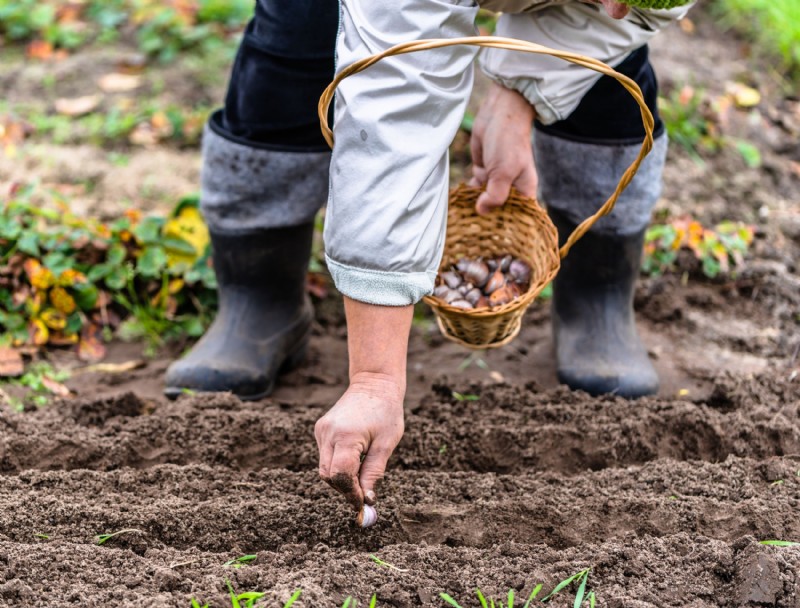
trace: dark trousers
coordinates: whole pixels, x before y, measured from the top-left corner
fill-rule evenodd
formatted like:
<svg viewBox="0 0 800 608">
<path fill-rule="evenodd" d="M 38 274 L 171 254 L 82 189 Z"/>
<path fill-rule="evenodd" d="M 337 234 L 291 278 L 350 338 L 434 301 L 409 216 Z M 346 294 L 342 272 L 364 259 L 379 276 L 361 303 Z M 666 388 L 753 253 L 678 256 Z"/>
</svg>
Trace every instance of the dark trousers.
<svg viewBox="0 0 800 608">
<path fill-rule="evenodd" d="M 289 151 L 320 151 L 329 149 L 321 136 L 317 110 L 318 97 L 334 77 L 335 40 L 338 30 L 339 0 L 258 0 L 254 17 L 247 27 L 233 67 L 224 108 L 213 115 L 209 126 L 223 137 L 252 147 Z M 536 124 L 538 128 L 558 137 L 591 143 L 614 145 L 640 142 L 644 135 L 638 107 L 627 91 L 612 78 L 603 76 L 586 95 L 576 110 L 566 119 L 547 126 Z M 648 48 L 644 46 L 630 54 L 616 69 L 636 81 L 643 90 L 647 103 L 656 118 L 656 136 L 664 130 L 657 112 L 656 101 L 658 89 L 654 72 L 648 58 Z"/>
</svg>

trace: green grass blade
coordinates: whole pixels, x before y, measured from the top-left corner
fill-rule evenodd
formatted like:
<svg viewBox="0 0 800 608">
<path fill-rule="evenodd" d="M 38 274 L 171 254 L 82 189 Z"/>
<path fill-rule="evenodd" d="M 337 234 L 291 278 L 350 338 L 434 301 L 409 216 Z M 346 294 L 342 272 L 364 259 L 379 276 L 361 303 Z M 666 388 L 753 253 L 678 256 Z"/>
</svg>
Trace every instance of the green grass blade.
<svg viewBox="0 0 800 608">
<path fill-rule="evenodd" d="M 579 572 L 560 582 L 542 601 L 545 602 L 547 601 L 566 587 L 585 574 L 588 573 L 588 569 Z"/>
<path fill-rule="evenodd" d="M 226 583 L 229 590 L 230 597 L 232 606 L 232 608 L 242 608 L 237 598 L 230 582 L 226 578 Z"/>
<path fill-rule="evenodd" d="M 371 597 L 369 608 L 376 608 L 377 600 L 376 594 Z"/>
<path fill-rule="evenodd" d="M 476 589 L 476 594 L 478 598 L 482 608 L 489 608 L 486 599 L 482 593 L 480 589 Z"/>
<path fill-rule="evenodd" d="M 759 541 L 761 545 L 784 547 L 789 547 L 796 546 L 800 545 L 800 543 L 791 541 L 779 540 L 762 540 L 764 541 Z"/>
<path fill-rule="evenodd" d="M 584 598 L 586 592 L 586 588 L 588 580 L 588 571 L 583 577 L 576 596 L 573 608 L 581 608 Z"/>
<path fill-rule="evenodd" d="M 536 598 L 543 587 L 541 583 L 534 588 L 525 604 L 524 604 L 523 608 L 530 608 L 532 602 Z"/>
<path fill-rule="evenodd" d="M 284 608 L 291 608 L 300 596 L 302 592 L 302 590 L 298 589 L 293 594 L 288 601 L 284 604 Z"/>
<path fill-rule="evenodd" d="M 515 597 L 514 590 L 510 589 L 508 593 L 508 601 L 507 599 L 508 607 L 506 608 L 514 608 L 514 601 Z"/>
<path fill-rule="evenodd" d="M 440 598 L 450 605 L 454 607 L 455 608 L 462 608 L 458 602 L 449 595 L 446 593 L 440 593 Z"/>
<path fill-rule="evenodd" d="M 345 600 L 342 606 L 342 608 L 349 608 L 351 607 L 352 597 L 348 596 Z"/>
<path fill-rule="evenodd" d="M 595 608 L 596 602 L 596 597 L 594 592 L 593 591 L 589 593 L 590 608 Z"/>
</svg>

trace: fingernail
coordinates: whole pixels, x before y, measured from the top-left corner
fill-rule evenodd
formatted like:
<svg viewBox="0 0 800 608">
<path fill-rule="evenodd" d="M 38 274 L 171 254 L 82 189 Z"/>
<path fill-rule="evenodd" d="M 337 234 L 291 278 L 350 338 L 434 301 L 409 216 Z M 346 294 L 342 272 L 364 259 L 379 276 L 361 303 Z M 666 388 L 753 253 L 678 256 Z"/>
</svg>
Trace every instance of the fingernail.
<svg viewBox="0 0 800 608">
<path fill-rule="evenodd" d="M 365 493 L 365 501 L 368 505 L 372 505 L 374 506 L 377 501 L 377 497 L 374 491 L 370 490 Z"/>
</svg>

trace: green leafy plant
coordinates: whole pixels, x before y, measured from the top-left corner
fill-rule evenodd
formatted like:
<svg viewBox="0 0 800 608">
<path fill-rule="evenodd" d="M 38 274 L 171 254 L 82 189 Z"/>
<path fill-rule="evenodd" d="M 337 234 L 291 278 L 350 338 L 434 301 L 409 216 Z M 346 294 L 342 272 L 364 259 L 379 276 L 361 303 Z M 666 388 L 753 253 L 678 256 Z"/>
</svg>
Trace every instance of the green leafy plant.
<svg viewBox="0 0 800 608">
<path fill-rule="evenodd" d="M 29 365 L 24 374 L 18 378 L 3 379 L 0 383 L 0 392 L 11 408 L 21 412 L 28 405 L 40 407 L 48 404 L 55 394 L 64 394 L 69 391 L 61 383 L 68 380 L 71 374 L 68 370 L 57 370 L 49 363 L 45 361 L 39 361 Z M 9 395 L 5 388 L 16 387 L 24 390 L 24 397 L 18 397 Z"/>
<path fill-rule="evenodd" d="M 235 0 L 228 2 L 217 0 L 201 0 L 194 2 L 179 0 L 89 0 L 67 3 L 56 0 L 0 0 L 0 35 L 10 40 L 29 42 L 28 53 L 32 58 L 47 59 L 56 54 L 71 50 L 91 42 L 109 42 L 117 39 L 119 30 L 123 28 L 134 32 L 141 51 L 162 61 L 172 60 L 182 51 L 198 48 L 204 50 L 213 49 L 233 38 L 232 34 L 242 29 L 252 13 L 253 3 L 248 0 Z"/>
<path fill-rule="evenodd" d="M 739 83 L 730 83 L 731 87 L 724 95 L 712 97 L 704 89 L 697 89 L 688 84 L 674 89 L 669 95 L 660 97 L 658 103 L 660 114 L 671 140 L 681 145 L 698 164 L 703 165 L 702 154 L 714 154 L 726 147 L 734 148 L 748 167 L 757 168 L 761 166 L 762 160 L 760 150 L 752 143 L 742 139 L 729 136 L 724 133 L 725 115 L 731 107 L 740 105 L 751 106 L 757 104 L 760 97 L 758 92 Z"/>
<path fill-rule="evenodd" d="M 781 58 L 785 67 L 794 69 L 794 76 L 800 75 L 800 5 L 794 0 L 714 0 L 712 7 L 720 22 L 743 33 L 756 43 L 756 48 L 768 55 Z"/>
<path fill-rule="evenodd" d="M 703 90 L 698 90 L 688 84 L 682 87 L 676 88 L 667 96 L 660 97 L 658 101 L 659 112 L 671 140 L 679 144 L 698 162 L 702 163 L 700 152 L 716 152 L 721 148 L 723 140 L 718 124 L 711 109 L 711 102 Z"/>
<path fill-rule="evenodd" d="M 480 399 L 480 396 L 475 394 L 463 394 L 452 390 L 452 397 L 458 401 L 476 401 Z"/>
<path fill-rule="evenodd" d="M 216 280 L 211 264 L 208 232 L 198 210 L 196 196 L 182 199 L 168 218 L 144 217 L 132 210 L 108 225 L 72 214 L 66 201 L 56 193 L 29 187 L 20 189 L 0 207 L 0 331 L 5 344 L 37 346 L 51 345 L 60 346 L 74 345 L 83 360 L 97 360 L 103 356 L 102 336 L 105 330 L 117 330 L 127 316 L 127 336 L 145 336 L 153 345 L 181 335 L 200 336 L 216 305 Z M 44 205 L 38 201 L 43 197 L 49 198 Z"/>
<path fill-rule="evenodd" d="M 702 272 L 706 277 L 713 278 L 722 273 L 728 273 L 741 267 L 754 237 L 754 228 L 738 222 L 724 221 L 712 229 L 705 227 L 697 221 L 684 217 L 662 224 L 653 225 L 646 231 L 642 271 L 650 275 L 659 275 L 672 269 L 681 250 L 687 250 L 700 262 Z"/>
</svg>

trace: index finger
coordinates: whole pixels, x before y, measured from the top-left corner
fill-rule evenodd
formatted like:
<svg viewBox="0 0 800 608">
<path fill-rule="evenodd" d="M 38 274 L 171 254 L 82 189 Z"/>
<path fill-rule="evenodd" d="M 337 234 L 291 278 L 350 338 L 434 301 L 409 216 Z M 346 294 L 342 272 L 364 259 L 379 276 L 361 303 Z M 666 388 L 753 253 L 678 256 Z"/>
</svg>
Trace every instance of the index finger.
<svg viewBox="0 0 800 608">
<path fill-rule="evenodd" d="M 364 499 L 363 492 L 358 479 L 361 462 L 361 450 L 356 446 L 344 446 L 338 443 L 334 448 L 329 471 L 330 477 L 326 480 L 329 485 L 342 494 L 355 511 L 360 511 L 363 505 Z"/>
</svg>

